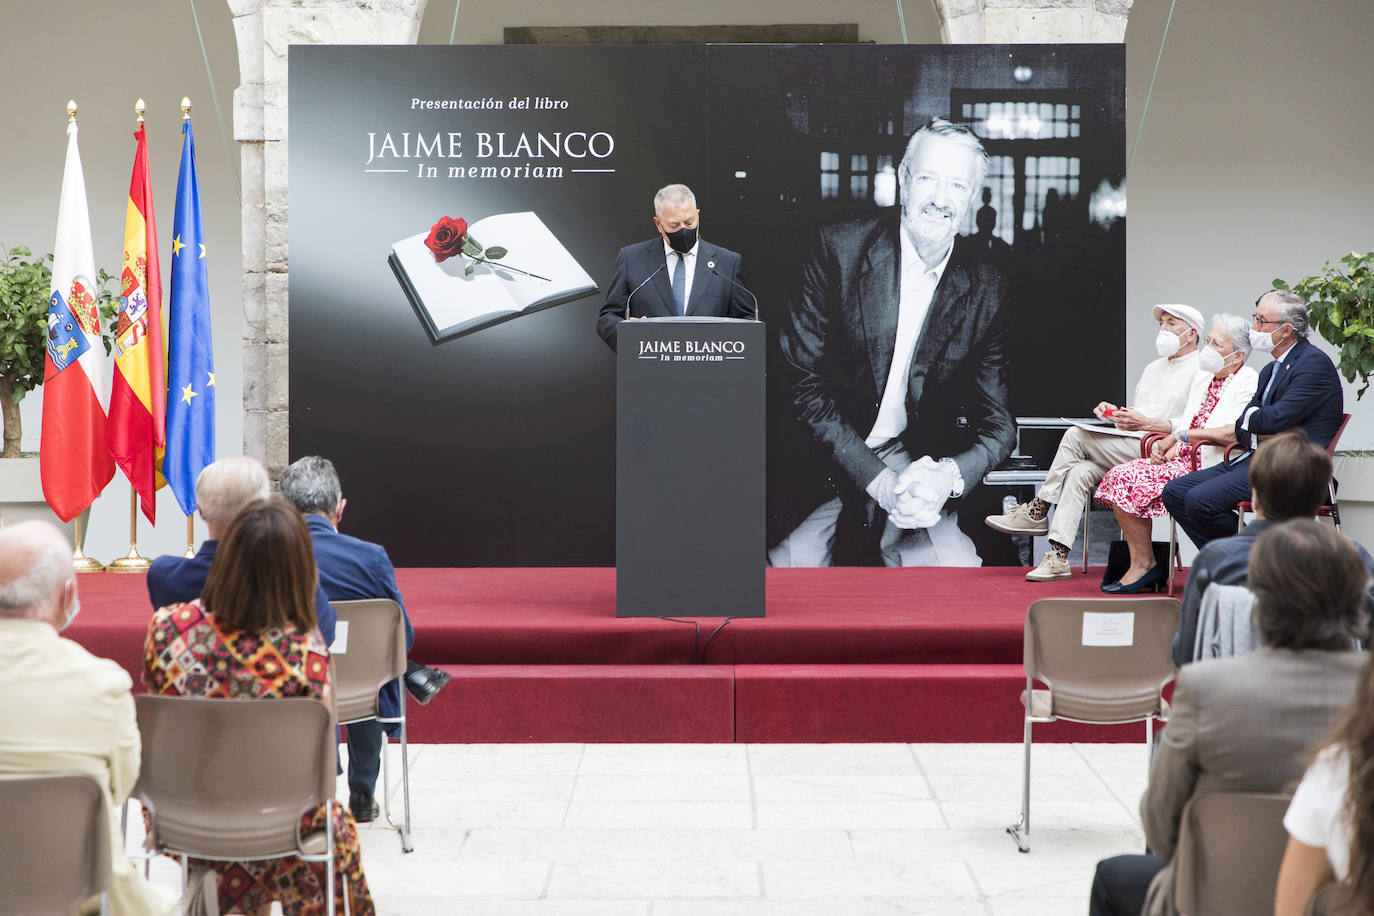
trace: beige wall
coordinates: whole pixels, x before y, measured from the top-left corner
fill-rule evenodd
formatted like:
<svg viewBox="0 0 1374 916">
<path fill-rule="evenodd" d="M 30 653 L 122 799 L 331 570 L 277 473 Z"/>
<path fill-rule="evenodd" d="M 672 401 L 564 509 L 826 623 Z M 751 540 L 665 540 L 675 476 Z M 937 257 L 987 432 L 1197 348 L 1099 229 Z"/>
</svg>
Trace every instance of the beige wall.
<svg viewBox="0 0 1374 916">
<path fill-rule="evenodd" d="M 1374 80 L 1374 59 L 1364 46 L 1374 31 L 1374 4 L 1357 0 L 1298 5 L 1284 0 L 1213 0 L 1178 4 L 1130 183 L 1127 378 L 1133 381 L 1151 354 L 1150 303 L 1183 300 L 1209 313 L 1225 309 L 1243 313 L 1274 276 L 1295 279 L 1352 248 L 1374 248 L 1374 183 L 1369 180 L 1374 123 L 1363 97 Z M 65 101 L 72 96 L 82 105 L 81 139 L 98 264 L 117 270 L 132 151 L 133 101 L 141 95 L 149 104 L 151 154 L 162 235 L 169 234 L 180 144 L 176 103 L 187 94 L 194 102 L 215 320 L 220 454 L 238 453 L 241 440 L 240 400 L 239 207 L 235 190 L 236 153 L 226 154 L 189 5 L 181 0 L 112 4 L 90 0 L 50 0 L 8 24 L 0 74 L 7 141 L 0 156 L 0 244 L 51 250 L 61 174 Z M 505 25 L 742 24 L 856 21 L 863 41 L 901 42 L 896 0 L 783 0 L 749 3 L 708 0 L 672 5 L 585 0 L 465 0 L 458 8 L 457 43 L 500 43 Z M 1136 0 L 1128 30 L 1128 143 L 1133 142 L 1170 0 Z M 226 120 L 237 79 L 237 57 L 228 7 L 222 0 L 194 0 Z M 126 549 L 128 489 L 121 475 L 92 510 L 91 553 L 107 561 Z M 170 495 L 163 493 L 158 530 L 141 535 L 145 554 L 179 550 L 185 525 Z M 927 0 L 902 0 L 910 42 L 938 43 L 938 20 Z M 447 43 L 455 6 L 454 0 L 430 0 L 421 28 L 421 43 Z M 1347 399 L 1356 416 L 1343 445 L 1374 449 L 1374 410 L 1353 400 Z M 40 396 L 25 401 L 26 448 L 38 446 Z M 1046 334 L 1055 332 L 1054 316 L 1047 315 Z"/>
</svg>

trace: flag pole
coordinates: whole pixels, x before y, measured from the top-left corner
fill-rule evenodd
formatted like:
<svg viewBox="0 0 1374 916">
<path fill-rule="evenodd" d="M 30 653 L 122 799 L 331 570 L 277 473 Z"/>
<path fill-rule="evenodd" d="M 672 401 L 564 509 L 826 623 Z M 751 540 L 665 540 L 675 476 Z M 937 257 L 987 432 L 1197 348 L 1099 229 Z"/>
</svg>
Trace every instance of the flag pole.
<svg viewBox="0 0 1374 916">
<path fill-rule="evenodd" d="M 187 545 L 184 557 L 192 559 L 195 555 L 194 543 L 195 545 L 194 534 L 194 515 L 187 515 Z"/>
<path fill-rule="evenodd" d="M 84 540 L 83 521 L 84 512 L 76 514 L 75 521 L 73 561 L 73 567 L 76 572 L 97 572 L 102 571 L 106 568 L 98 561 L 84 554 L 83 549 Z"/>
<path fill-rule="evenodd" d="M 137 532 L 137 522 L 138 496 L 137 492 L 131 489 L 130 526 L 130 549 L 127 555 L 115 560 L 107 567 L 108 571 L 123 573 L 144 572 L 151 564 L 151 560 L 140 555 L 136 546 Z"/>
</svg>

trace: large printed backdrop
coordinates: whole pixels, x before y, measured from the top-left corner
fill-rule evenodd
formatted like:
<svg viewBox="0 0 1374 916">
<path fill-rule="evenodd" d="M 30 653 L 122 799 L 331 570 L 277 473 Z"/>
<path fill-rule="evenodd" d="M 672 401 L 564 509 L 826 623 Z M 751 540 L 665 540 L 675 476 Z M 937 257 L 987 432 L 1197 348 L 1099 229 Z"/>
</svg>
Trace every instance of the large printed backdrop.
<svg viewBox="0 0 1374 916">
<path fill-rule="evenodd" d="M 292 457 L 321 453 L 336 462 L 349 502 L 346 531 L 387 545 L 397 566 L 613 565 L 615 359 L 593 330 L 618 247 L 653 236 L 651 196 L 663 184 L 680 180 L 696 191 L 705 239 L 740 252 L 773 341 L 817 224 L 893 204 L 896 167 L 907 136 L 933 115 L 969 122 L 985 140 L 992 164 L 981 201 L 982 240 L 1014 281 L 1011 407 L 1016 416 L 1082 416 L 1100 399 L 1122 400 L 1125 274 L 1124 187 L 1124 53 L 1121 46 L 1014 46 L 396 47 L 292 47 L 290 57 L 290 364 Z M 449 216 L 468 220 L 526 210 L 535 212 L 603 291 L 433 345 L 386 261 L 392 245 Z M 769 537 L 780 538 L 819 501 L 827 473 L 793 420 L 784 371 L 772 347 L 769 364 Z M 986 562 L 1018 562 L 1007 541 L 973 531 Z M 985 485 L 974 495 L 994 509 L 1011 489 Z M 1053 443 L 1021 443 L 1044 466 Z"/>
</svg>

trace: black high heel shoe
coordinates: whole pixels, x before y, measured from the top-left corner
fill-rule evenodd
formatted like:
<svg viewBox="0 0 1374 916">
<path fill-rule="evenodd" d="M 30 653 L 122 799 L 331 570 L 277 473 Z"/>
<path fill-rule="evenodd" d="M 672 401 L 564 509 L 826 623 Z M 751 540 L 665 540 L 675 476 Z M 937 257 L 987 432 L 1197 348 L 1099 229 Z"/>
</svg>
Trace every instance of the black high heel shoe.
<svg viewBox="0 0 1374 916">
<path fill-rule="evenodd" d="M 1119 581 L 1113 585 L 1103 586 L 1101 590 L 1107 594 L 1122 595 L 1137 594 L 1148 589 L 1155 591 L 1168 579 L 1164 568 L 1156 564 L 1138 579 L 1128 584 Z"/>
</svg>

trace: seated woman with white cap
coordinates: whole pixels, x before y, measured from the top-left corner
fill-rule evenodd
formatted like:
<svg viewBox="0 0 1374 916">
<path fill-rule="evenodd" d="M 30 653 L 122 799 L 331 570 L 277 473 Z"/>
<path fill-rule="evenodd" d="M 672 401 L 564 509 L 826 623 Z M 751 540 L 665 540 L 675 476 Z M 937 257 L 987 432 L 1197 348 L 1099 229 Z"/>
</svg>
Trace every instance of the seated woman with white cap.
<svg viewBox="0 0 1374 916">
<path fill-rule="evenodd" d="M 1187 405 L 1177 417 L 1170 420 L 1170 434 L 1153 445 L 1150 457 L 1136 459 L 1109 470 L 1099 485 L 1094 498 L 1112 507 L 1130 551 L 1130 565 L 1117 582 L 1102 585 L 1102 591 L 1115 594 L 1134 594 L 1165 581 L 1168 571 L 1156 563 L 1151 540 L 1152 519 L 1167 514 L 1160 497 L 1166 483 L 1201 467 L 1209 467 L 1222 459 L 1222 449 L 1189 440 L 1189 431 L 1234 422 L 1254 395 L 1259 374 L 1244 364 L 1250 353 L 1249 321 L 1231 314 L 1217 314 L 1199 356 L 1199 368 L 1189 394 Z"/>
</svg>

